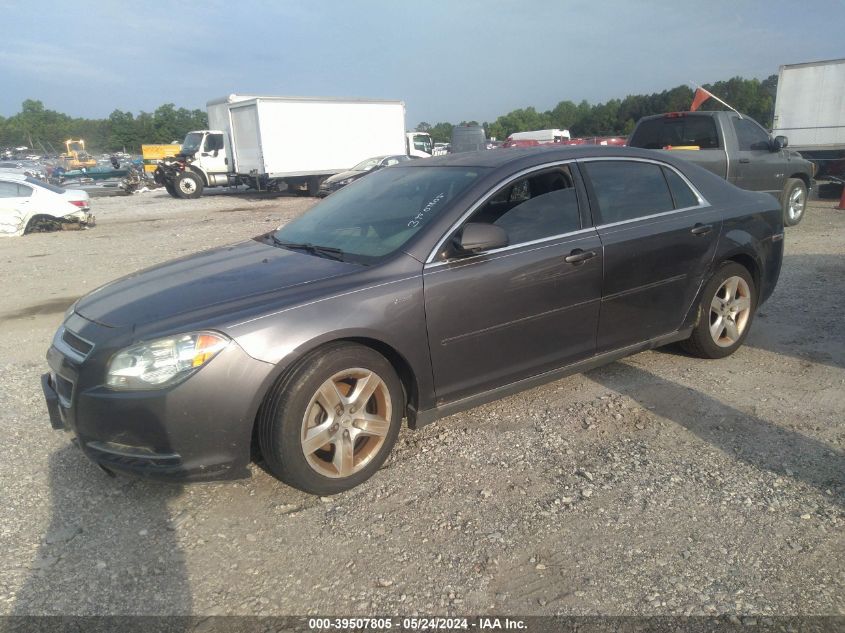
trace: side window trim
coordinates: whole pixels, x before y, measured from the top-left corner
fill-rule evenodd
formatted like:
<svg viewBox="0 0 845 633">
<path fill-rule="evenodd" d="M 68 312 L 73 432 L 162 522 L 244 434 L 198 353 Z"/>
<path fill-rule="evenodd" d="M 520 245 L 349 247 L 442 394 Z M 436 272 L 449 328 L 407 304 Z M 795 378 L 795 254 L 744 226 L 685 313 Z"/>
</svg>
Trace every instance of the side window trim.
<svg viewBox="0 0 845 633">
<path fill-rule="evenodd" d="M 514 174 L 503 180 L 474 203 L 469 208 L 444 234 L 431 251 L 425 261 L 425 265 L 441 265 L 449 263 L 445 261 L 438 261 L 436 258 L 442 247 L 469 218 L 492 198 L 504 188 L 524 177 L 533 174 L 538 174 L 562 166 L 569 166 L 572 177 L 578 203 L 581 228 L 575 231 L 547 237 L 527 242 L 507 246 L 502 248 L 489 251 L 484 254 L 490 254 L 541 243 L 584 232 L 593 228 L 584 224 L 584 215 L 582 209 L 584 204 L 583 195 L 578 185 L 581 175 L 577 173 L 576 162 L 573 158 L 529 167 Z"/>
<path fill-rule="evenodd" d="M 597 216 L 593 216 L 595 229 L 600 229 L 638 222 L 694 209 L 698 209 L 711 206 L 700 192 L 683 173 L 670 164 L 651 159 L 635 157 L 596 157 L 598 158 L 577 159 L 578 164 L 603 161 L 622 161 L 651 163 L 663 168 L 670 169 L 675 172 L 692 191 L 699 201 L 698 205 L 669 210 L 635 218 L 609 223 L 595 224 Z M 591 211 L 598 208 L 597 199 L 589 177 L 585 173 L 584 184 L 587 190 Z M 667 186 L 674 203 L 674 199 L 667 181 Z"/>
</svg>

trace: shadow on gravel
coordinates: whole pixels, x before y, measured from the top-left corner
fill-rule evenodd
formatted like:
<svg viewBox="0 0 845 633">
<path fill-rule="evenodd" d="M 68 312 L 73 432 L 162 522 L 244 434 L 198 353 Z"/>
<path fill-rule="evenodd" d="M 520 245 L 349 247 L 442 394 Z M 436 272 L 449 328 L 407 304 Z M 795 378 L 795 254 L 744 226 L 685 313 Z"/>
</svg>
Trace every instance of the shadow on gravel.
<svg viewBox="0 0 845 633">
<path fill-rule="evenodd" d="M 628 396 L 655 414 L 680 425 L 715 447 L 759 469 L 764 469 L 783 476 L 800 480 L 822 491 L 831 490 L 837 503 L 845 506 L 845 454 L 829 445 L 796 432 L 785 429 L 760 417 L 737 410 L 710 396 L 662 378 L 625 362 L 617 362 L 606 367 L 588 372 L 587 377 L 609 389 Z"/>
<path fill-rule="evenodd" d="M 27 579 L 18 591 L 10 616 L 48 615 L 191 615 L 192 596 L 184 558 L 176 537 L 177 520 L 171 520 L 166 502 L 180 493 L 181 487 L 124 478 L 112 478 L 88 461 L 77 447 L 70 444 L 51 455 L 49 465 L 51 514 L 49 526 L 42 537 Z"/>
</svg>

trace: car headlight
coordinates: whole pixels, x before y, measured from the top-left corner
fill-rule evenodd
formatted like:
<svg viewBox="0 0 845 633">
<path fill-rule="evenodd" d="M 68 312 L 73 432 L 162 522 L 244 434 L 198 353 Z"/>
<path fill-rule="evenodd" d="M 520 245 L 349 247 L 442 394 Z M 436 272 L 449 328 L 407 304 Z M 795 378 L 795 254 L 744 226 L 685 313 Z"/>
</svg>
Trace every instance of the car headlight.
<svg viewBox="0 0 845 633">
<path fill-rule="evenodd" d="M 230 339 L 221 334 L 212 332 L 195 332 L 159 339 L 125 349 L 116 354 L 109 363 L 106 382 L 108 386 L 115 389 L 136 390 L 159 388 L 181 381 L 207 363 L 228 345 Z"/>
<path fill-rule="evenodd" d="M 341 180 L 336 182 L 335 184 L 340 186 L 344 186 L 349 184 L 353 182 L 354 178 L 346 178 L 348 179 Z"/>
</svg>

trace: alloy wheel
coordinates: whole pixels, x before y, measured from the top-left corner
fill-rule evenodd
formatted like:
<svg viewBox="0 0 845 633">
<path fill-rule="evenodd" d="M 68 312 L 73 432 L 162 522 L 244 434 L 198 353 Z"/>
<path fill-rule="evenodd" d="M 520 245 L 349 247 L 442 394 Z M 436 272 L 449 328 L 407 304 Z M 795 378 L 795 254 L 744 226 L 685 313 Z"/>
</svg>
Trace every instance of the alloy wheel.
<svg viewBox="0 0 845 633">
<path fill-rule="evenodd" d="M 306 409 L 302 424 L 301 441 L 302 450 L 310 467 L 321 475 L 332 478 L 343 478 L 351 476 L 361 470 L 378 454 L 390 429 L 392 416 L 392 403 L 388 388 L 384 380 L 370 369 L 354 368 L 339 372 L 323 382 L 311 399 Z"/>
<path fill-rule="evenodd" d="M 806 195 L 804 190 L 800 187 L 796 187 L 791 193 L 789 197 L 787 210 L 791 221 L 796 221 L 803 214 L 806 202 Z"/>
<path fill-rule="evenodd" d="M 711 338 L 719 347 L 729 347 L 733 345 L 740 339 L 748 324 L 751 313 L 751 291 L 746 280 L 738 276 L 731 276 L 721 284 L 711 302 L 709 318 Z"/>
</svg>

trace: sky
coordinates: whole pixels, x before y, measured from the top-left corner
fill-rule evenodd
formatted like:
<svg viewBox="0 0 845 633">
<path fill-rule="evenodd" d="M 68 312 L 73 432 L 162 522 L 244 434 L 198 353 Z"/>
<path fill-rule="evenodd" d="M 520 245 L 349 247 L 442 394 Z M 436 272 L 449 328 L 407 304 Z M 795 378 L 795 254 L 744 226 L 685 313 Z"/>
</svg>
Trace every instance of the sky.
<svg viewBox="0 0 845 633">
<path fill-rule="evenodd" d="M 409 129 L 420 122 L 488 121 L 519 107 L 553 108 L 560 100 L 599 102 L 628 95 L 656 92 L 690 82 L 707 83 L 736 76 L 766 78 L 785 64 L 845 57 L 845 0 L 818 0 L 810 6 L 792 1 L 526 0 L 359 0 L 122 2 L 76 0 L 72 2 L 0 0 L 0 117 L 15 114 L 25 98 L 42 100 L 47 108 L 82 117 L 105 117 L 114 110 L 151 111 L 163 103 L 202 109 L 207 101 L 230 93 L 394 99 L 405 101 Z"/>
</svg>

